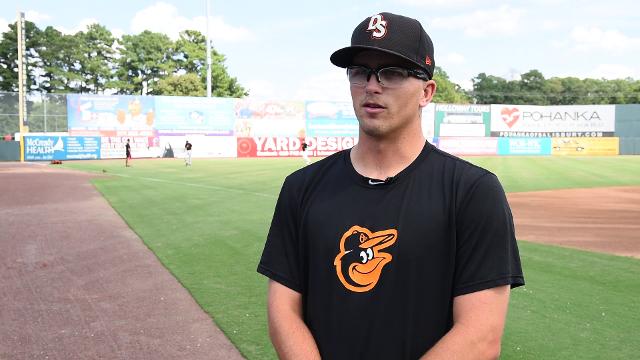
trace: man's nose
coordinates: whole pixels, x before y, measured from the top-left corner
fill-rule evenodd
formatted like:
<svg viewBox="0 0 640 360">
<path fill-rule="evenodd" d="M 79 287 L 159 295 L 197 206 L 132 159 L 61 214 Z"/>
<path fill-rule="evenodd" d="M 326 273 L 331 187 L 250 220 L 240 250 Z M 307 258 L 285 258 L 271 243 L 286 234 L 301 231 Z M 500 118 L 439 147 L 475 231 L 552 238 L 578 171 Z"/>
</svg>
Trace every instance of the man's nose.
<svg viewBox="0 0 640 360">
<path fill-rule="evenodd" d="M 380 82 L 379 82 L 376 74 L 372 72 L 369 75 L 365 88 L 368 92 L 377 92 L 381 91 L 382 87 Z"/>
</svg>

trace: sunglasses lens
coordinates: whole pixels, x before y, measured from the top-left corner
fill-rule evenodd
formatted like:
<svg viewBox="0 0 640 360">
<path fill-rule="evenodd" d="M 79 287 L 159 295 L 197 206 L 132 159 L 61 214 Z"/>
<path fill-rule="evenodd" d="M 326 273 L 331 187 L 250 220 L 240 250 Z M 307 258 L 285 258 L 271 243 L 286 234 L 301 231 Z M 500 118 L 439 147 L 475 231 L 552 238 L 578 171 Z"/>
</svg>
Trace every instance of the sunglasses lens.
<svg viewBox="0 0 640 360">
<path fill-rule="evenodd" d="M 385 68 L 379 70 L 378 74 L 381 82 L 384 86 L 389 87 L 397 87 L 402 85 L 407 78 L 408 74 L 407 70 L 402 68 L 396 67 L 391 67 Z"/>
<path fill-rule="evenodd" d="M 368 76 L 370 70 L 367 68 L 359 66 L 352 66 L 347 69 L 348 78 L 350 83 L 353 85 L 362 86 L 366 85 Z"/>
</svg>

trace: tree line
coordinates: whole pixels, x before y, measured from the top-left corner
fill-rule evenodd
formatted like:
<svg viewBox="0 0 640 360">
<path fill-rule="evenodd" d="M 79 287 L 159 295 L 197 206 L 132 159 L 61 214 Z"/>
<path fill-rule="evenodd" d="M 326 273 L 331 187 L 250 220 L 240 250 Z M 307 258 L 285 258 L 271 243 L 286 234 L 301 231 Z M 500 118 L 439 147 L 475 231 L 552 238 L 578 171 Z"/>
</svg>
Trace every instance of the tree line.
<svg viewBox="0 0 640 360">
<path fill-rule="evenodd" d="M 28 93 L 87 93 L 100 94 L 104 92 L 131 95 L 169 95 L 206 96 L 206 37 L 198 31 L 186 30 L 181 32 L 178 39 L 174 41 L 164 34 L 147 31 L 134 35 L 114 36 L 110 30 L 99 24 L 93 24 L 74 34 L 64 34 L 50 25 L 41 31 L 33 22 L 25 21 L 27 63 L 26 68 Z M 9 31 L 4 32 L 0 41 L 0 91 L 18 92 L 17 53 L 17 29 L 15 23 L 9 25 Z M 212 95 L 218 97 L 241 97 L 249 94 L 240 84 L 235 77 L 230 76 L 225 65 L 225 56 L 212 49 Z"/>
<path fill-rule="evenodd" d="M 473 90 L 468 93 L 468 97 L 474 102 L 481 104 L 508 104 L 541 105 L 614 104 L 640 104 L 640 81 L 630 78 L 610 80 L 602 79 L 567 77 L 562 78 L 556 77 L 546 79 L 539 70 L 531 70 L 519 76 L 519 80 L 508 81 L 503 78 L 482 73 L 472 79 Z"/>
<path fill-rule="evenodd" d="M 183 30 L 175 41 L 164 34 L 147 31 L 134 35 L 114 36 L 110 30 L 99 24 L 93 24 L 74 34 L 64 34 L 50 25 L 41 31 L 33 22 L 26 21 L 27 75 L 28 92 L 41 94 L 64 93 L 110 93 L 134 95 L 163 95 L 206 96 L 206 37 L 197 30 Z M 472 90 L 467 90 L 450 81 L 447 73 L 440 67 L 436 67 L 434 78 L 439 86 L 434 102 L 449 103 L 556 105 L 587 104 L 617 104 L 640 103 L 640 82 L 631 78 L 614 80 L 598 79 L 580 79 L 573 77 L 546 79 L 539 70 L 530 70 L 515 81 L 481 73 L 472 79 Z M 9 31 L 4 32 L 0 41 L 0 92 L 16 92 L 18 88 L 17 57 L 17 33 L 15 24 L 9 24 Z M 224 55 L 212 48 L 212 95 L 219 97 L 246 97 L 249 93 L 227 71 Z"/>
</svg>

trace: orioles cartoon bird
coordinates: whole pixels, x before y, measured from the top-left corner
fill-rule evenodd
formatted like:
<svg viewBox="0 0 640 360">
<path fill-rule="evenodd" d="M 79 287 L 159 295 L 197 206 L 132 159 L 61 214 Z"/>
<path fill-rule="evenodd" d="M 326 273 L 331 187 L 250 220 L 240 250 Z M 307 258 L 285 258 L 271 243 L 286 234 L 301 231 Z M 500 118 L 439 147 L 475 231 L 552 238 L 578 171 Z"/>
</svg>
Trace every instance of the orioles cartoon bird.
<svg viewBox="0 0 640 360">
<path fill-rule="evenodd" d="M 390 229 L 381 231 L 373 232 L 365 228 L 356 225 L 352 227 L 343 234 L 340 243 L 340 251 L 336 257 L 334 263 L 338 277 L 343 285 L 348 289 L 355 292 L 365 292 L 374 288 L 379 280 L 383 267 L 392 260 L 392 254 L 380 251 L 394 244 L 397 238 L 397 229 Z"/>
</svg>

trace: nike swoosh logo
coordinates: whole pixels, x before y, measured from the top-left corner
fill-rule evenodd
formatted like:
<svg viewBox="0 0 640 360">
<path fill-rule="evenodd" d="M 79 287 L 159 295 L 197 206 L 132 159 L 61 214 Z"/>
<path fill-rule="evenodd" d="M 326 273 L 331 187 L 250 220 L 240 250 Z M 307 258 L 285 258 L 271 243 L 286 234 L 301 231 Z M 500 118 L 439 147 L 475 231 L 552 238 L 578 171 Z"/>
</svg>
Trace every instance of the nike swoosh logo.
<svg viewBox="0 0 640 360">
<path fill-rule="evenodd" d="M 376 185 L 383 184 L 386 182 L 384 181 L 369 179 L 369 181 L 368 181 L 370 185 Z"/>
</svg>

